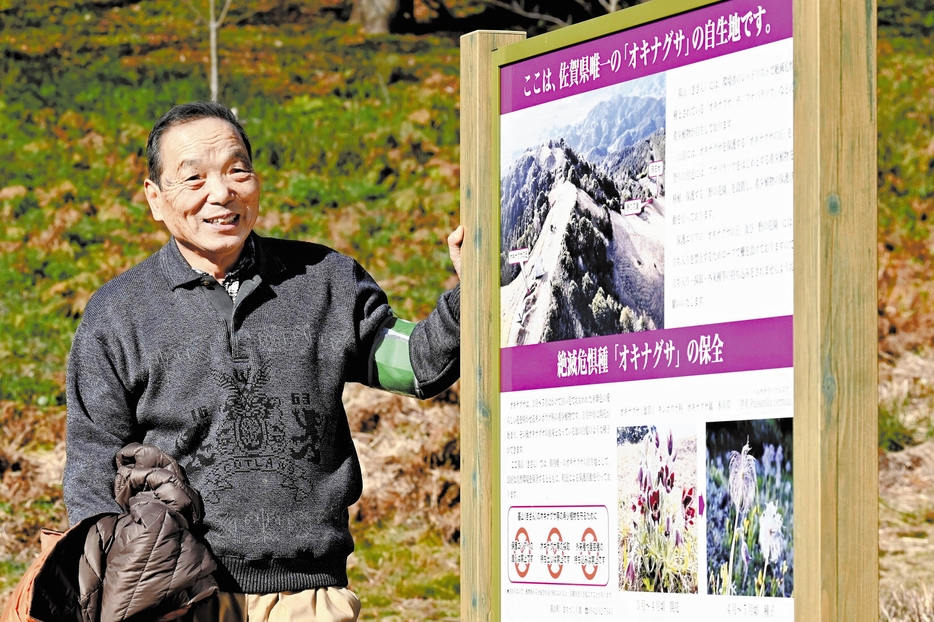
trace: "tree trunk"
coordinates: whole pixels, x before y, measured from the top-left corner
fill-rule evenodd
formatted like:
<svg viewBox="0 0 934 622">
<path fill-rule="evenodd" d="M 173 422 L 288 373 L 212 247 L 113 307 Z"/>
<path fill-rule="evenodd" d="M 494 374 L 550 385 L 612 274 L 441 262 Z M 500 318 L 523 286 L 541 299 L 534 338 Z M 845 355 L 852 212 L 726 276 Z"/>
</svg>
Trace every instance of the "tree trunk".
<svg viewBox="0 0 934 622">
<path fill-rule="evenodd" d="M 215 17 L 215 0 L 209 0 L 209 17 L 208 24 L 209 28 L 210 62 L 210 78 L 211 100 L 216 102 L 218 98 L 218 85 L 217 30 L 219 25 Z"/>
<path fill-rule="evenodd" d="M 398 9 L 399 0 L 354 0 L 350 18 L 350 22 L 360 24 L 364 32 L 368 34 L 385 34 L 389 32 L 390 21 Z"/>
</svg>

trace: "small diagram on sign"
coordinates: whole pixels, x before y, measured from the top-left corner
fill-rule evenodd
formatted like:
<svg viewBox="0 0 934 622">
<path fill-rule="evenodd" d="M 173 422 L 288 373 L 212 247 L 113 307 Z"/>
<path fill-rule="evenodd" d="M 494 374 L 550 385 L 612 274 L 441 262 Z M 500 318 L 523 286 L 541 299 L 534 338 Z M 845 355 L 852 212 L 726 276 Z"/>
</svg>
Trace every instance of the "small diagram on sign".
<svg viewBox="0 0 934 622">
<path fill-rule="evenodd" d="M 607 586 L 610 580 L 607 550 L 609 519 L 606 506 L 518 506 L 509 508 L 506 518 L 507 531 L 509 535 L 506 573 L 508 580 L 513 583 L 594 586 Z"/>
<path fill-rule="evenodd" d="M 603 548 L 594 529 L 588 527 L 582 535 L 581 541 L 578 545 L 578 554 L 575 559 L 575 563 L 580 563 L 583 574 L 588 581 L 594 580 L 601 565 L 605 564 L 605 556 L 601 554 L 603 552 Z"/>
<path fill-rule="evenodd" d="M 707 423 L 707 540 L 708 590 L 709 594 L 779 597 L 793 597 L 793 548 L 792 418 Z"/>
<path fill-rule="evenodd" d="M 549 573 L 553 579 L 559 579 L 566 564 L 570 563 L 569 548 L 569 543 L 565 542 L 559 529 L 556 526 L 549 531 L 547 539 L 543 546 L 542 562 L 546 565 Z"/>
<path fill-rule="evenodd" d="M 516 574 L 521 578 L 526 578 L 533 560 L 533 545 L 529 537 L 528 531 L 524 527 L 517 529 L 510 554 L 510 562 L 514 565 Z"/>
<path fill-rule="evenodd" d="M 693 426 L 635 426 L 617 428 L 618 462 L 618 490 L 620 523 L 619 540 L 619 588 L 623 591 L 643 592 L 696 593 L 698 589 L 698 519 L 703 510 L 703 500 L 697 495 L 697 436 Z"/>
</svg>

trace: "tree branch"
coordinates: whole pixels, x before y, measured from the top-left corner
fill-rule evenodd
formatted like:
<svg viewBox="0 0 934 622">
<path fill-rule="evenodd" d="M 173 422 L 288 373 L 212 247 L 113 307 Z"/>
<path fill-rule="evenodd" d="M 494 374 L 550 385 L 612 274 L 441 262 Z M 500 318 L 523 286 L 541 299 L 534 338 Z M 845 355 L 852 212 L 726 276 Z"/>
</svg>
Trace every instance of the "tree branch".
<svg viewBox="0 0 934 622">
<path fill-rule="evenodd" d="M 527 11 L 524 7 L 524 1 L 521 5 L 517 0 L 513 0 L 508 4 L 499 0 L 483 0 L 484 3 L 493 6 L 504 9 L 526 18 L 544 21 L 563 27 L 570 24 L 570 19 L 566 21 L 560 19 L 537 11 L 538 7 L 532 11 Z"/>
<path fill-rule="evenodd" d="M 219 28 L 223 22 L 231 5 L 232 0 L 226 0 L 223 8 L 219 17 L 217 18 L 216 23 L 217 27 Z"/>
<path fill-rule="evenodd" d="M 619 9 L 619 0 L 598 0 L 599 4 L 609 13 L 614 12 Z"/>
<path fill-rule="evenodd" d="M 207 23 L 201 16 L 197 10 L 192 0 L 186 0 L 186 2 L 189 7 L 194 15 L 195 19 L 200 23 L 204 25 Z"/>
<path fill-rule="evenodd" d="M 426 4 L 430 5 L 434 4 L 433 8 L 438 14 L 440 19 L 445 20 L 453 19 L 453 16 L 450 11 L 445 5 L 443 0 L 425 0 Z"/>
</svg>

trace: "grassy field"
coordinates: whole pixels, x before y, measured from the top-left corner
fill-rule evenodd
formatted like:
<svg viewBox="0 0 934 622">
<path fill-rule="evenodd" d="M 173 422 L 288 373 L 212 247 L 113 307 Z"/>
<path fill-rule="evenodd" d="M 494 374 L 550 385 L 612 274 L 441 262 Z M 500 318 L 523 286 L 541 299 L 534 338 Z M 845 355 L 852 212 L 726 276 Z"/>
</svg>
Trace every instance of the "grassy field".
<svg viewBox="0 0 934 622">
<path fill-rule="evenodd" d="M 934 65 L 931 61 L 933 4 L 926 2 L 881 2 L 878 51 L 879 245 L 879 320 L 880 366 L 879 410 L 880 484 L 880 621 L 934 621 L 934 570 L 934 507 L 927 493 L 934 481 L 934 432 L 932 412 L 934 405 L 934 353 L 930 346 L 934 333 L 934 303 L 930 266 L 933 249 L 929 230 L 934 200 L 931 172 L 934 166 Z"/>
<path fill-rule="evenodd" d="M 143 152 L 149 126 L 175 102 L 207 98 L 207 35 L 184 3 L 51 0 L 40 5 L 2 0 L 0 4 L 0 265 L 0 461 L 0 603 L 35 553 L 38 528 L 65 526 L 61 489 L 65 362 L 71 338 L 91 292 L 162 245 L 168 236 L 150 217 L 141 190 L 146 164 Z M 246 9 L 235 2 L 220 33 L 221 101 L 237 109 L 253 144 L 255 164 L 263 182 L 262 214 L 257 228 L 265 234 L 324 242 L 356 257 L 386 289 L 398 314 L 415 319 L 426 314 L 440 293 L 455 282 L 444 239 L 458 221 L 458 53 L 455 37 L 366 37 L 339 19 L 339 3 L 258 1 Z M 367 494 L 353 510 L 358 549 L 351 561 L 351 577 L 363 600 L 365 619 L 444 619 L 458 616 L 458 465 L 442 458 L 457 441 L 456 391 L 432 403 L 355 393 L 348 408 L 367 478 Z M 391 481 L 373 486 L 383 472 L 392 474 Z"/>
<path fill-rule="evenodd" d="M 111 8 L 59 0 L 53 12 L 7 9 L 0 44 L 4 50 L 0 78 L 0 208 L 6 226 L 0 235 L 0 283 L 18 295 L 5 297 L 0 318 L 0 343 L 5 369 L 0 384 L 0 398 L 28 404 L 62 403 L 62 368 L 72 333 L 88 296 L 105 281 L 158 248 L 168 237 L 150 218 L 141 190 L 146 164 L 142 151 L 149 127 L 172 103 L 207 97 L 205 36 L 184 7 L 158 1 Z M 325 241 L 356 256 L 392 294 L 394 305 L 403 315 L 420 316 L 453 278 L 442 237 L 458 220 L 458 52 L 452 39 L 403 37 L 366 38 L 318 6 L 285 13 L 276 24 L 280 3 L 267 2 L 272 13 L 231 14 L 221 33 L 221 100 L 237 109 L 255 146 L 255 161 L 264 185 L 263 214 L 257 228 L 270 235 Z"/>
<path fill-rule="evenodd" d="M 145 174 L 144 142 L 151 123 L 173 103 L 207 97 L 207 33 L 183 3 L 155 0 L 133 4 L 107 0 L 47 0 L 38 8 L 24 0 L 0 0 L 0 267 L 0 547 L 0 604 L 35 552 L 38 528 L 65 526 L 61 490 L 65 357 L 88 296 L 102 284 L 164 244 L 167 235 L 150 219 L 140 188 Z M 421 317 L 453 279 L 443 238 L 458 221 L 458 50 L 455 36 L 364 36 L 339 18 L 345 6 L 337 1 L 257 0 L 245 8 L 236 2 L 220 34 L 221 100 L 237 109 L 252 140 L 264 189 L 261 233 L 326 242 L 357 257 L 387 290 L 402 316 Z M 916 1 L 880 5 L 879 57 L 879 332 L 883 390 L 880 396 L 882 594 L 884 619 L 933 620 L 931 576 L 909 586 L 895 579 L 916 568 L 933 567 L 934 511 L 918 493 L 934 481 L 916 470 L 931 450 L 934 375 L 905 372 L 934 359 L 927 347 L 934 338 L 934 287 L 930 278 L 930 221 L 934 207 L 934 75 L 931 6 Z M 364 618 L 390 620 L 457 619 L 459 610 L 458 547 L 457 392 L 427 403 L 352 389 L 346 400 L 367 480 L 365 496 L 352 512 L 358 548 L 350 563 L 351 580 L 364 599 Z"/>
</svg>

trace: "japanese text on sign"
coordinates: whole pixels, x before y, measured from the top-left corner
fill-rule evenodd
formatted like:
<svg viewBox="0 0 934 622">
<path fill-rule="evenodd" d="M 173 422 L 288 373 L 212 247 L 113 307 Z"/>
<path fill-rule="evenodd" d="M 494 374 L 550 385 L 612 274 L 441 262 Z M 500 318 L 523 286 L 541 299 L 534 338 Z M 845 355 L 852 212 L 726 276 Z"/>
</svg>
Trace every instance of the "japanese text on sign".
<svg viewBox="0 0 934 622">
<path fill-rule="evenodd" d="M 658 66 L 659 71 L 667 69 L 671 59 L 687 59 L 692 53 L 705 52 L 755 39 L 771 33 L 772 28 L 767 18 L 768 11 L 759 3 L 756 8 L 708 17 L 692 27 L 672 29 L 656 34 L 636 35 L 632 38 L 623 38 L 615 47 L 556 62 L 555 66 L 531 67 L 519 77 L 523 95 L 526 99 L 581 86 L 600 87 L 605 80 L 609 84 L 628 79 L 625 71 Z M 612 79 L 610 74 L 621 74 Z"/>
<path fill-rule="evenodd" d="M 615 343 L 612 362 L 614 367 L 624 372 L 659 368 L 661 366 L 671 368 L 679 368 L 681 364 L 681 351 L 671 339 L 661 339 L 651 343 L 645 341 L 641 347 L 638 343 Z M 557 352 L 557 377 L 562 378 L 606 374 L 610 372 L 609 348 L 605 346 L 597 347 L 562 349 Z M 687 342 L 685 361 L 693 365 L 710 365 L 724 362 L 724 343 L 717 332 L 712 335 L 702 335 Z"/>
</svg>

